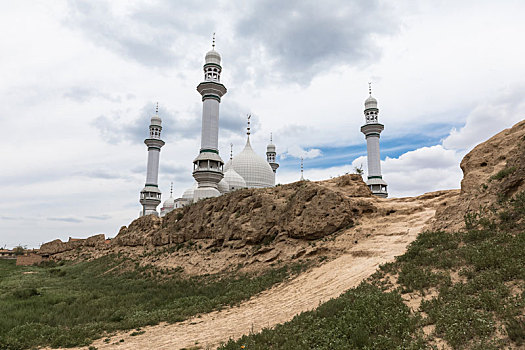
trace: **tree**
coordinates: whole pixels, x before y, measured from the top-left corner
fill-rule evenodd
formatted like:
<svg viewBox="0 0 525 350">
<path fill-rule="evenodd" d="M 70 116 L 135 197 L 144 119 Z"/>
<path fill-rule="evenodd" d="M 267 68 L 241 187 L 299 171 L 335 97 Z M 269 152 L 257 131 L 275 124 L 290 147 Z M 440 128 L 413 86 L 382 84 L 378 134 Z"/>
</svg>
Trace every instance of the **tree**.
<svg viewBox="0 0 525 350">
<path fill-rule="evenodd" d="M 360 164 L 359 167 L 355 166 L 354 169 L 354 173 L 356 174 L 363 175 L 364 173 L 364 171 L 362 167 L 362 164 Z"/>
<path fill-rule="evenodd" d="M 13 251 L 16 256 L 21 255 L 23 255 L 25 252 L 25 248 L 22 246 L 20 245 L 16 247 L 13 250 Z"/>
</svg>

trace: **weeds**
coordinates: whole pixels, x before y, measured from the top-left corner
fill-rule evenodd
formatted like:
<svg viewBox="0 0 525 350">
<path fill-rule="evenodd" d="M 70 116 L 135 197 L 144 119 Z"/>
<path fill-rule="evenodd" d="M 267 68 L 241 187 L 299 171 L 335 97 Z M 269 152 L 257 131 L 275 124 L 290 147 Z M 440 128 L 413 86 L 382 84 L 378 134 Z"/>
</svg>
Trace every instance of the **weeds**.
<svg viewBox="0 0 525 350">
<path fill-rule="evenodd" d="M 15 266 L 14 261 L 0 260 L 0 308 L 2 315 L 0 319 L 0 349 L 22 349 L 44 346 L 60 347 L 87 346 L 91 341 L 107 332 L 137 328 L 158 323 L 162 321 L 173 322 L 181 321 L 193 315 L 236 304 L 302 270 L 305 266 L 288 266 L 258 274 L 217 275 L 183 278 L 179 272 L 180 268 L 161 271 L 149 266 L 137 266 L 129 272 L 129 262 L 123 257 L 107 256 L 96 260 L 74 264 L 66 264 L 59 267 L 25 267 Z M 25 271 L 33 271 L 33 274 L 21 274 Z M 136 336 L 142 331 L 134 331 Z"/>
<path fill-rule="evenodd" d="M 511 199 L 503 199 L 498 210 L 483 210 L 465 215 L 467 230 L 455 233 L 437 232 L 423 232 L 395 262 L 382 265 L 369 281 L 322 305 L 317 310 L 296 316 L 292 321 L 224 345 L 221 349 L 237 349 L 243 344 L 249 349 L 430 349 L 429 341 L 436 337 L 443 339 L 454 349 L 500 349 L 511 345 L 522 346 L 525 342 L 525 253 L 525 192 L 518 194 Z M 433 296 L 423 300 L 418 311 L 411 313 L 402 302 L 401 293 L 409 292 Z M 387 274 L 397 279 L 399 289 L 386 293 L 389 284 L 385 278 Z M 435 333 L 426 337 L 422 335 L 421 327 L 434 324 Z M 498 339 L 497 325 L 501 325 L 508 338 Z M 497 177 L 504 177 L 513 172 L 511 168 Z M 452 278 L 454 272 L 458 277 Z"/>
</svg>

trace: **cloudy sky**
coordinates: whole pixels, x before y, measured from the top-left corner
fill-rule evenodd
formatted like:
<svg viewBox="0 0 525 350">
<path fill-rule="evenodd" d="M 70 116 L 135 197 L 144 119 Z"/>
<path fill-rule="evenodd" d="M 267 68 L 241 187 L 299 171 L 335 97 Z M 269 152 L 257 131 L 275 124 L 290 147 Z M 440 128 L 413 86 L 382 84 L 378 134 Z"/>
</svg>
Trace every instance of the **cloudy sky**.
<svg viewBox="0 0 525 350">
<path fill-rule="evenodd" d="M 305 157 L 305 177 L 315 181 L 351 172 L 358 165 L 366 169 L 366 144 L 359 128 L 364 123 L 363 103 L 368 94 L 368 82 L 372 82 L 385 129 L 381 136 L 382 168 L 391 196 L 409 196 L 440 189 L 458 188 L 461 177 L 460 160 L 475 145 L 525 117 L 525 48 L 523 44 L 525 1 L 416 1 L 337 0 L 315 1 L 23 1 L 0 0 L 0 246 L 26 245 L 32 247 L 55 238 L 84 237 L 97 233 L 113 236 L 139 214 L 138 194 L 145 182 L 147 125 L 158 100 L 164 125 L 159 184 L 165 200 L 172 181 L 176 197 L 192 184 L 191 169 L 200 144 L 201 99 L 195 88 L 203 78 L 202 65 L 214 31 L 223 61 L 222 82 L 229 88 L 221 103 L 220 128 L 220 153 L 227 160 L 231 141 L 237 154 L 244 147 L 246 114 L 253 114 L 252 145 L 262 157 L 272 131 L 279 158 L 278 183 L 294 182 L 299 178 L 299 157 Z"/>
</svg>

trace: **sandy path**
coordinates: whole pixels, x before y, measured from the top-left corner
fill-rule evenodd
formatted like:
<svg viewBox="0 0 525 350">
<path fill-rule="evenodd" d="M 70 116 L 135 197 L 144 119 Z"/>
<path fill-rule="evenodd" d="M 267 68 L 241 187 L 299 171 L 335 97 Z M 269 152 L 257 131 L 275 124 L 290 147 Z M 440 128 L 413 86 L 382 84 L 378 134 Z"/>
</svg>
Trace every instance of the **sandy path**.
<svg viewBox="0 0 525 350">
<path fill-rule="evenodd" d="M 115 335 L 108 344 L 99 339 L 92 344 L 99 349 L 178 349 L 199 346 L 204 349 L 216 347 L 230 338 L 236 339 L 250 332 L 257 332 L 266 327 L 270 327 L 290 320 L 299 313 L 316 308 L 321 303 L 338 296 L 348 289 L 356 286 L 364 279 L 374 273 L 379 265 L 393 259 L 404 252 L 408 244 L 413 241 L 425 225 L 434 215 L 436 209 L 427 207 L 416 201 L 409 203 L 401 202 L 395 203 L 389 202 L 390 206 L 416 209 L 403 214 L 371 218 L 360 223 L 359 230 L 369 230 L 374 233 L 367 238 L 352 246 L 350 231 L 337 239 L 348 247 L 346 254 L 304 273 L 296 278 L 276 286 L 235 307 L 201 315 L 176 324 L 163 324 L 144 328 L 145 334 L 130 337 L 129 332 Z M 122 338 L 125 342 L 117 342 Z"/>
</svg>

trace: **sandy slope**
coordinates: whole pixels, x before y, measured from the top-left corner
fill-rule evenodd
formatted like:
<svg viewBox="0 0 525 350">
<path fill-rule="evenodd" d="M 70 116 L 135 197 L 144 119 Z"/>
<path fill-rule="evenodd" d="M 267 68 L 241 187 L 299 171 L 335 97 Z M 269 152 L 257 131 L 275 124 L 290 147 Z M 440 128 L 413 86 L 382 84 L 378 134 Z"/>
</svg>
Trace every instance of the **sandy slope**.
<svg viewBox="0 0 525 350">
<path fill-rule="evenodd" d="M 434 216 L 436 206 L 458 193 L 444 192 L 436 197 L 421 197 L 402 199 L 379 200 L 378 206 L 388 210 L 395 209 L 395 213 L 364 218 L 359 225 L 343 233 L 331 244 L 335 248 L 343 249 L 344 253 L 336 259 L 325 263 L 302 274 L 294 279 L 278 285 L 254 297 L 238 306 L 206 314 L 175 324 L 164 324 L 144 328 L 145 334 L 130 337 L 129 332 L 112 336 L 110 343 L 104 343 L 101 338 L 92 345 L 100 349 L 179 349 L 200 346 L 204 349 L 213 348 L 230 338 L 234 338 L 288 321 L 301 312 L 313 309 L 321 303 L 338 296 L 348 289 L 358 285 L 363 279 L 373 274 L 379 265 L 403 253 L 408 245 Z M 125 342 L 117 342 L 122 338 Z M 359 242 L 354 243 L 359 236 Z"/>
</svg>

